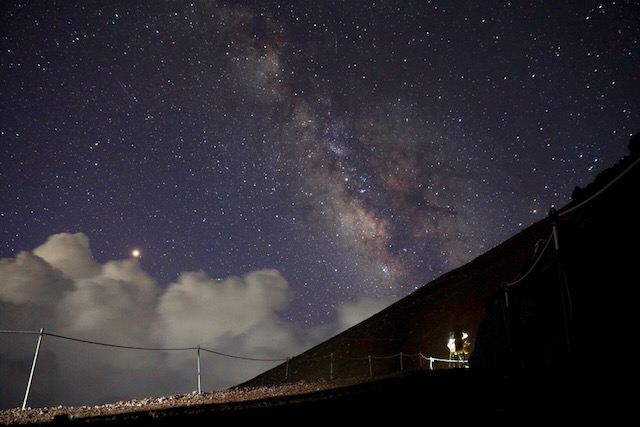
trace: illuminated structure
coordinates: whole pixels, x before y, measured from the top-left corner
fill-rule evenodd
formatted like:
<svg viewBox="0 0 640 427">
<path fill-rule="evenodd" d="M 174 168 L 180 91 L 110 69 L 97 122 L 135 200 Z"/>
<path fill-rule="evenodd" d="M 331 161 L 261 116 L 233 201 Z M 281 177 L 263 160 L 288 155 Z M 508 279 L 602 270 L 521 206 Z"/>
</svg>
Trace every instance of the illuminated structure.
<svg viewBox="0 0 640 427">
<path fill-rule="evenodd" d="M 450 366 L 454 363 L 459 364 L 463 367 L 467 367 L 467 357 L 470 353 L 469 348 L 470 342 L 469 344 L 468 335 L 465 331 L 460 334 L 452 332 L 451 331 L 447 346 L 450 352 L 449 357 L 450 362 L 449 365 Z"/>
</svg>

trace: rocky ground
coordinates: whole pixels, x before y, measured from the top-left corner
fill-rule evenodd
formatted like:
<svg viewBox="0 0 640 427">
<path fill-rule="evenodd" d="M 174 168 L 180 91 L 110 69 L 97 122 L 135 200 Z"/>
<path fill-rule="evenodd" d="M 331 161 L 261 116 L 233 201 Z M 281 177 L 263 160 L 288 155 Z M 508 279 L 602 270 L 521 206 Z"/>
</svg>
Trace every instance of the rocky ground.
<svg viewBox="0 0 640 427">
<path fill-rule="evenodd" d="M 0 426 L 9 426 L 31 424 L 45 424 L 53 421 L 66 420 L 75 420 L 90 417 L 147 411 L 162 410 L 179 407 L 185 407 L 208 404 L 221 404 L 235 402 L 255 401 L 265 398 L 298 395 L 363 383 L 369 379 L 351 379 L 337 379 L 329 381 L 305 382 L 300 382 L 270 387 L 232 388 L 220 391 L 184 394 L 165 397 L 159 397 L 129 400 L 95 406 L 81 406 L 75 407 L 61 406 L 37 408 L 13 408 L 0 411 Z"/>
<path fill-rule="evenodd" d="M 577 424 L 587 421 L 608 425 L 621 424 L 627 418 L 619 416 L 625 405 L 610 392 L 598 393 L 599 387 L 592 383 L 592 376 L 579 380 L 543 375 L 532 377 L 506 377 L 476 373 L 469 369 L 426 370 L 374 379 L 368 378 L 337 379 L 328 381 L 300 382 L 268 387 L 239 387 L 218 391 L 125 401 L 96 406 L 33 408 L 23 410 L 17 408 L 0 411 L 0 426 L 26 426 L 53 427 L 57 425 L 80 426 L 90 423 L 93 427 L 123 425 L 134 427 L 150 425 L 161 427 L 208 425 L 259 421 L 265 423 L 276 420 L 281 426 L 298 425 L 310 422 L 330 424 L 346 415 L 356 417 L 361 424 L 373 424 L 391 415 L 397 419 L 410 421 L 420 417 L 437 419 L 444 414 L 475 422 L 547 423 L 552 420 Z"/>
</svg>

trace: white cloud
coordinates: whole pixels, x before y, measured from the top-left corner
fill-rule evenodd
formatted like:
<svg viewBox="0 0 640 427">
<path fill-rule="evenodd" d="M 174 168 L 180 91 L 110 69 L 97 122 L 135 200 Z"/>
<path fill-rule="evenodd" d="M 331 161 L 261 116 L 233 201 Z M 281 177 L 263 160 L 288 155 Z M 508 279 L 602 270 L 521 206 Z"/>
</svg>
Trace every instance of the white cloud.
<svg viewBox="0 0 640 427">
<path fill-rule="evenodd" d="M 157 285 L 154 279 L 142 270 L 137 262 L 130 260 L 112 261 L 105 264 L 95 276 L 84 278 L 76 281 L 74 291 L 69 293 L 57 303 L 60 333 L 76 337 L 117 343 L 121 345 L 144 346 L 149 344 L 148 332 L 153 322 L 157 295 Z"/>
<path fill-rule="evenodd" d="M 276 310 L 283 308 L 288 299 L 288 283 L 276 270 L 264 270 L 250 273 L 243 277 L 232 277 L 221 280 L 212 279 L 202 272 L 183 273 L 176 283 L 171 284 L 161 297 L 158 309 L 158 337 L 164 345 L 172 347 L 181 346 L 197 343 L 203 346 L 215 347 L 220 344 L 220 340 L 228 336 L 236 337 L 249 333 L 262 325 L 279 325 Z"/>
<path fill-rule="evenodd" d="M 52 267 L 58 269 L 68 278 L 74 280 L 93 276 L 99 271 L 100 267 L 92 258 L 89 248 L 89 240 L 87 236 L 82 233 L 71 234 L 69 233 L 61 233 L 52 235 L 48 238 L 47 242 L 33 250 L 33 254 L 48 262 Z"/>
<path fill-rule="evenodd" d="M 15 259 L 0 259 L 0 300 L 18 305 L 29 304 L 44 307 L 61 298 L 65 292 L 71 290 L 73 285 L 71 281 L 41 258 L 27 252 L 20 252 Z"/>
<path fill-rule="evenodd" d="M 390 302 L 365 299 L 339 308 L 340 324 L 309 329 L 284 321 L 278 314 L 289 305 L 291 296 L 288 282 L 278 271 L 269 269 L 250 272 L 243 276 L 213 279 L 203 272 L 186 272 L 164 290 L 135 260 L 120 260 L 99 264 L 92 258 L 87 235 L 63 233 L 54 235 L 31 253 L 22 251 L 13 259 L 0 259 L 0 330 L 44 330 L 48 333 L 115 346 L 93 344 L 44 335 L 29 400 L 30 406 L 101 404 L 121 400 L 189 392 L 197 388 L 197 347 L 201 347 L 202 390 L 220 390 L 239 384 L 277 365 L 287 357 L 297 355 L 385 307 Z M 19 406 L 22 401 L 37 339 L 36 335 L 0 334 L 0 384 L 0 409 Z M 154 351 L 141 348 L 160 348 L 173 350 Z"/>
</svg>

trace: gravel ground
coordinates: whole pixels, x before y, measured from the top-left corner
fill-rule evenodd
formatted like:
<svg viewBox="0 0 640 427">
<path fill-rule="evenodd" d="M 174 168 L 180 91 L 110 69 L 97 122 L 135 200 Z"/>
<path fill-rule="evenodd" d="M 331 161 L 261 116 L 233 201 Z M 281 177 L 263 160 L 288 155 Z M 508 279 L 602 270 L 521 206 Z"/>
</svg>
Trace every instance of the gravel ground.
<svg viewBox="0 0 640 427">
<path fill-rule="evenodd" d="M 329 381 L 307 382 L 300 382 L 273 387 L 233 388 L 220 391 L 184 394 L 174 396 L 137 399 L 95 406 L 81 406 L 75 407 L 61 406 L 37 408 L 28 407 L 23 410 L 19 407 L 4 410 L 0 410 L 0 426 L 46 423 L 59 419 L 76 419 L 102 415 L 111 415 L 141 411 L 149 411 L 205 404 L 211 404 L 250 401 L 271 397 L 303 394 L 367 382 L 367 379 L 359 379 L 338 379 Z"/>
</svg>

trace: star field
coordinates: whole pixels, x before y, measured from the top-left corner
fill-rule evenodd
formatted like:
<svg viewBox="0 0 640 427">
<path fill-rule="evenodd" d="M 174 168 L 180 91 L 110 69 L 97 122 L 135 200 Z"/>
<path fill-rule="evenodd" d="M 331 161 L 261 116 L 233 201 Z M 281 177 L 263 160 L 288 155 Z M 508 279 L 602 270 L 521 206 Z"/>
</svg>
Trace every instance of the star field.
<svg viewBox="0 0 640 427">
<path fill-rule="evenodd" d="M 640 9 L 634 2 L 449 2 L 443 1 L 327 2 L 221 2 L 204 1 L 12 2 L 0 5 L 0 182 L 0 258 L 15 258 L 20 251 L 32 251 L 55 233 L 83 233 L 88 237 L 93 257 L 98 263 L 127 258 L 135 247 L 141 251 L 140 266 L 164 288 L 185 272 L 202 271 L 209 277 L 221 279 L 263 269 L 275 269 L 288 281 L 292 300 L 284 310 L 286 319 L 313 325 L 332 319 L 337 305 L 363 298 L 400 298 L 450 270 L 468 262 L 569 201 L 574 186 L 584 186 L 625 155 L 629 137 L 640 129 L 639 33 Z"/>
</svg>

